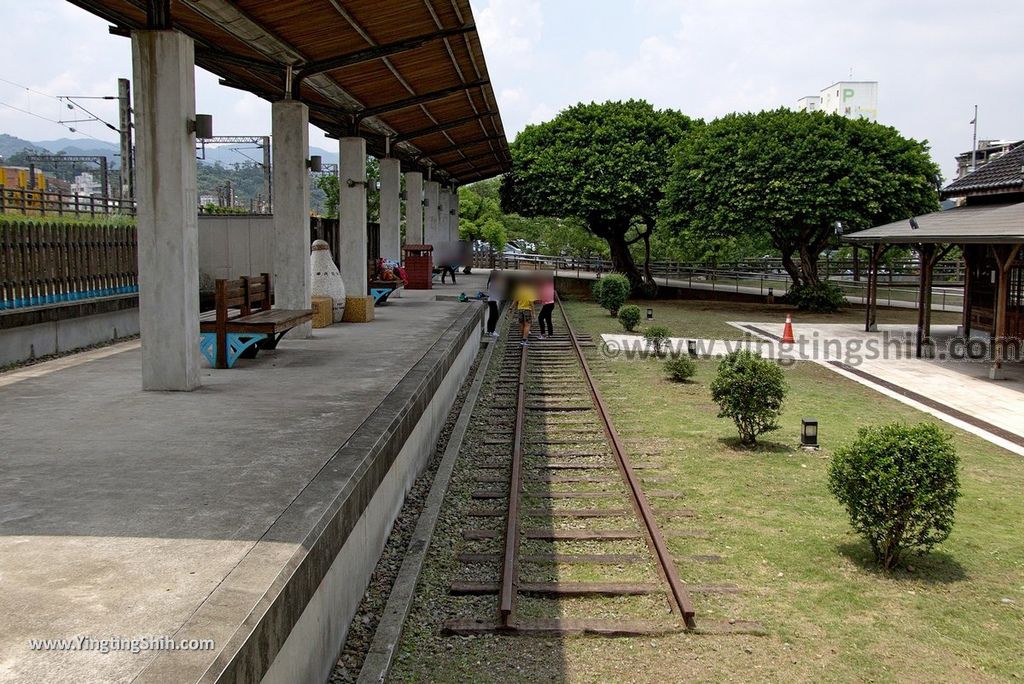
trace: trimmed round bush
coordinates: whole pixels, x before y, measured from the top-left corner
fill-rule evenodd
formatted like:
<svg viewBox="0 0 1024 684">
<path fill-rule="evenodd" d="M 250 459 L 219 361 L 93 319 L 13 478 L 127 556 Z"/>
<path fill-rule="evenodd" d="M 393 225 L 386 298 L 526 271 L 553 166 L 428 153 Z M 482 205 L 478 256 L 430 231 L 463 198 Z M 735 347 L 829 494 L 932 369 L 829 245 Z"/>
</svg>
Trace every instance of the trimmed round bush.
<svg viewBox="0 0 1024 684">
<path fill-rule="evenodd" d="M 675 382 L 685 382 L 696 373 L 696 364 L 690 357 L 681 355 L 666 361 L 665 366 L 666 372 L 669 379 Z"/>
<path fill-rule="evenodd" d="M 897 567 L 908 553 L 923 553 L 947 539 L 953 526 L 956 503 L 960 495 L 958 470 L 959 460 L 950 436 L 933 423 L 923 423 L 913 426 L 900 423 L 861 429 L 853 442 L 836 450 L 829 467 L 828 485 L 831 492 L 847 510 L 854 530 L 866 539 L 878 563 L 887 570 Z"/>
<path fill-rule="evenodd" d="M 629 280 L 623 275 L 615 273 L 604 276 L 600 281 L 601 284 L 597 291 L 595 298 L 601 306 L 609 311 L 612 316 L 617 316 L 619 310 L 628 298 L 631 290 Z"/>
<path fill-rule="evenodd" d="M 641 311 L 639 306 L 635 305 L 625 305 L 620 308 L 618 314 L 618 319 L 624 330 L 631 332 L 635 330 L 641 319 Z"/>
<path fill-rule="evenodd" d="M 654 325 L 647 328 L 644 334 L 645 339 L 650 342 L 656 355 L 661 355 L 671 334 L 668 328 L 662 325 Z"/>
<path fill-rule="evenodd" d="M 778 364 L 749 351 L 733 351 L 722 359 L 718 367 L 716 376 L 711 385 L 712 398 L 720 407 L 719 417 L 732 418 L 738 430 L 741 444 L 748 447 L 756 446 L 756 436 L 779 429 L 778 419 L 787 389 L 782 370 Z"/>
<path fill-rule="evenodd" d="M 806 311 L 824 313 L 830 313 L 838 311 L 846 302 L 842 289 L 830 281 L 823 281 L 812 285 L 795 285 L 788 290 L 786 300 L 801 310 Z"/>
</svg>

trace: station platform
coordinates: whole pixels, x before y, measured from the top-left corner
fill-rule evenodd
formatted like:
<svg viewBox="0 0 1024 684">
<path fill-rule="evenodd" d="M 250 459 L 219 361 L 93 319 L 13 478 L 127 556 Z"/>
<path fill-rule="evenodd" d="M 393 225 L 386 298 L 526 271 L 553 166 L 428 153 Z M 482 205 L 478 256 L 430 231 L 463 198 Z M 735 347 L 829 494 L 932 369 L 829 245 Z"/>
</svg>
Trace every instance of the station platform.
<svg viewBox="0 0 1024 684">
<path fill-rule="evenodd" d="M 376 310 L 376 321 L 314 330 L 313 339 L 284 339 L 279 347 L 227 370 L 203 369 L 201 389 L 190 393 L 142 392 L 139 342 L 130 342 L 0 375 L 0 582 L 0 682 L 64 682 L 325 681 L 407 490 L 430 457 L 452 403 L 479 350 L 485 304 L 451 301 L 460 292 L 477 293 L 487 276 L 460 276 L 459 283 L 421 292 L 406 291 Z M 171 648 L 184 640 L 208 640 L 194 649 Z M 129 647 L 143 637 L 160 649 Z M 31 645 L 32 640 L 69 640 L 61 643 Z"/>
</svg>

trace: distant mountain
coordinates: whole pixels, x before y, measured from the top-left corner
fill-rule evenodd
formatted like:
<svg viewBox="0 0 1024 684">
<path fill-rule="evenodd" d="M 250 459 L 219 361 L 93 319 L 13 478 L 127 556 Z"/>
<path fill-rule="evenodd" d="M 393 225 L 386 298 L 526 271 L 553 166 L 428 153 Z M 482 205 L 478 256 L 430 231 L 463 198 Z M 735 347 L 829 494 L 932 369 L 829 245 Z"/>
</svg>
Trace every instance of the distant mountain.
<svg viewBox="0 0 1024 684">
<path fill-rule="evenodd" d="M 42 153 L 46 153 L 47 149 L 40 146 L 33 142 L 5 134 L 0 134 L 0 154 L 5 158 L 27 149 L 33 150 Z"/>
<path fill-rule="evenodd" d="M 62 138 L 51 140 L 31 141 L 5 134 L 0 134 L 0 156 L 7 158 L 14 154 L 28 150 L 38 154 L 60 154 L 86 156 L 106 156 L 111 169 L 120 168 L 119 144 L 87 138 Z M 205 159 L 199 162 L 212 165 L 218 163 L 230 169 L 234 164 L 247 165 L 253 162 L 262 163 L 262 151 L 255 146 L 239 145 L 211 145 L 206 148 Z M 331 151 L 311 146 L 309 154 L 322 156 L 324 164 L 337 164 L 339 157 L 337 150 Z"/>
</svg>

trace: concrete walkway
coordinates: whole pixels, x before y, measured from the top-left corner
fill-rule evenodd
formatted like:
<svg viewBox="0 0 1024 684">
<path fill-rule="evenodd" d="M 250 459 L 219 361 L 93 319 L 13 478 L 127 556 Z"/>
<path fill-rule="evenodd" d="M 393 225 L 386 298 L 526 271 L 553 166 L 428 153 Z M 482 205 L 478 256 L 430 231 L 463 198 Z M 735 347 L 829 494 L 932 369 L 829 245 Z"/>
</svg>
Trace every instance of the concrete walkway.
<svg viewBox="0 0 1024 684">
<path fill-rule="evenodd" d="M 879 333 L 867 333 L 857 324 L 797 324 L 796 329 L 797 347 L 803 339 L 806 352 L 812 359 L 838 373 L 943 420 L 1020 455 L 1024 455 L 1024 365 L 1011 363 L 1005 365 L 1007 380 L 993 381 L 988 378 L 989 363 L 982 361 L 960 361 L 947 358 L 919 359 L 914 357 L 914 327 L 902 325 L 879 325 Z M 782 334 L 782 326 L 777 323 L 733 323 L 740 329 L 770 340 Z M 956 326 L 932 326 L 933 337 L 939 340 L 953 338 Z M 832 350 L 824 349 L 831 340 Z"/>
<path fill-rule="evenodd" d="M 141 392 L 138 341 L 0 375 L 0 465 L 0 582 L 0 682 L 167 681 L 195 681 L 225 649 L 248 634 L 237 630 L 307 544 L 310 528 L 333 499 L 313 500 L 314 487 L 329 467 L 336 480 L 324 495 L 336 497 L 346 479 L 358 476 L 360 460 L 341 464 L 339 454 L 366 452 L 340 449 L 370 416 L 388 408 L 384 401 L 440 339 L 456 339 L 449 333 L 475 304 L 433 300 L 437 295 L 458 294 L 461 287 L 409 293 L 376 310 L 377 320 L 369 324 L 345 324 L 315 331 L 312 340 L 283 340 L 279 348 L 225 370 L 203 369 L 201 390 L 190 393 Z M 107 639 L 184 634 L 215 639 L 212 651 L 188 653 L 31 650 L 29 639 Z M 383 430 L 397 420 L 383 416 Z"/>
</svg>

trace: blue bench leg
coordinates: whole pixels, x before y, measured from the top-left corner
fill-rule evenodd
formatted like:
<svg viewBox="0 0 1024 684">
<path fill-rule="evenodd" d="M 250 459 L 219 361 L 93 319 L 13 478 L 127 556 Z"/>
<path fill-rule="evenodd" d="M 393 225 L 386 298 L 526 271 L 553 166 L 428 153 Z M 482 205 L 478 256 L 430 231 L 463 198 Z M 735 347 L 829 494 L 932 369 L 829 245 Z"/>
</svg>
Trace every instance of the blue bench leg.
<svg viewBox="0 0 1024 684">
<path fill-rule="evenodd" d="M 227 333 L 226 339 L 227 353 L 227 367 L 232 368 L 239 357 L 247 350 L 266 338 L 266 334 L 236 333 Z M 212 367 L 216 367 L 216 333 L 200 333 L 200 351 Z"/>
</svg>

